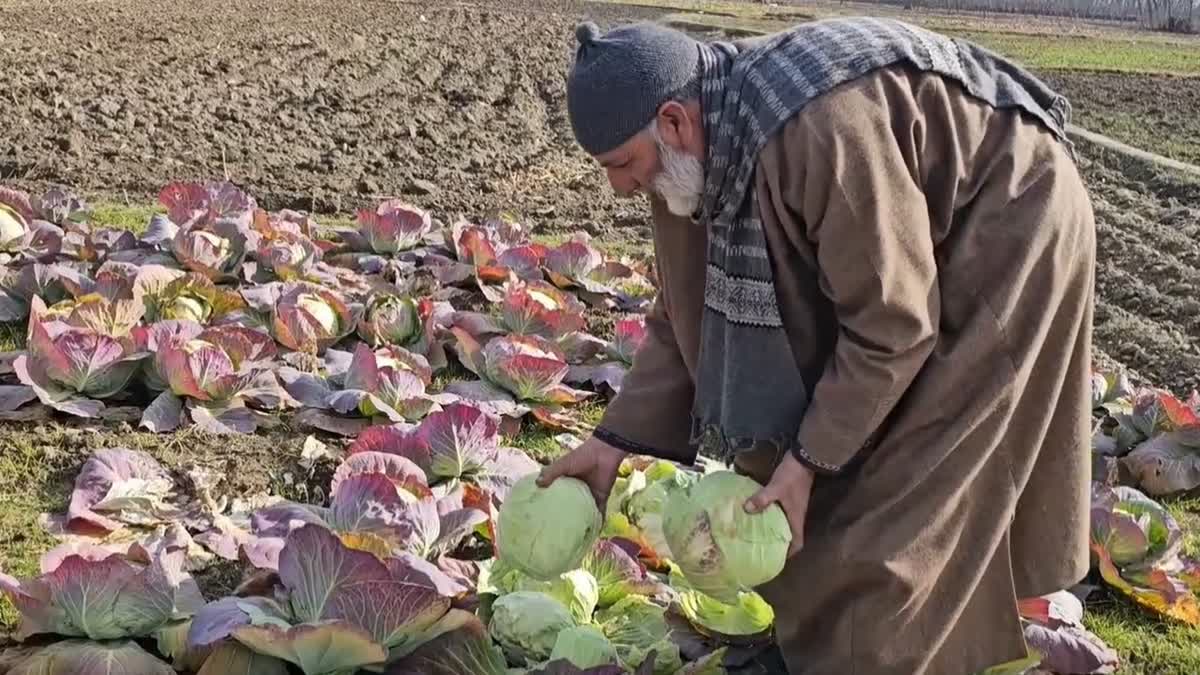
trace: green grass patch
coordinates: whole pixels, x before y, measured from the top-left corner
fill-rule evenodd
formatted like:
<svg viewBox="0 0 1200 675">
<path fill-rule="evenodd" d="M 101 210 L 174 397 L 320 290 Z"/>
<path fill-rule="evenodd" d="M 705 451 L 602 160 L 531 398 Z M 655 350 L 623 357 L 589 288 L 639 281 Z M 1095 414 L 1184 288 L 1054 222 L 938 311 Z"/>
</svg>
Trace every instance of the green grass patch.
<svg viewBox="0 0 1200 675">
<path fill-rule="evenodd" d="M 615 258 L 627 257 L 634 258 L 643 258 L 653 255 L 653 244 L 650 240 L 638 239 L 606 239 L 602 237 L 597 237 L 590 240 L 589 244 L 603 252 L 606 257 Z M 557 247 L 571 239 L 573 232 L 555 232 L 551 233 L 540 233 L 531 235 L 530 239 L 535 243 L 544 245 L 548 247 Z"/>
<path fill-rule="evenodd" d="M 1122 668 L 1116 672 L 1122 675 L 1194 675 L 1200 672 L 1200 629 L 1161 619 L 1140 609 L 1129 599 L 1115 591 L 1105 588 L 1089 597 L 1084 619 L 1085 625 L 1119 654 L 1122 660 Z M 1200 554 L 1200 498 L 1169 498 L 1160 500 L 1178 522 L 1185 534 L 1183 550 L 1185 555 L 1194 556 Z"/>
<path fill-rule="evenodd" d="M 331 235 L 334 231 L 342 229 L 356 229 L 358 226 L 356 219 L 352 215 L 336 214 L 332 215 L 312 216 L 316 222 L 318 231 L 324 235 Z"/>
<path fill-rule="evenodd" d="M 0 491 L 0 549 L 3 553 L 2 572 L 18 578 L 38 575 L 41 555 L 57 544 L 38 521 L 41 513 L 65 512 L 73 478 L 59 470 L 52 458 L 30 444 L 12 440 L 12 435 L 6 434 L 9 438 L 0 445 L 0 485 L 4 486 Z M 19 616 L 15 608 L 6 597 L 0 600 L 0 626 L 13 626 Z"/>
<path fill-rule="evenodd" d="M 1084 622 L 1087 627 L 1119 654 L 1122 664 L 1117 673 L 1121 675 L 1194 675 L 1200 672 L 1200 629 L 1162 622 L 1137 609 L 1130 601 L 1107 591 L 1099 591 L 1094 595 L 1085 612 Z"/>
<path fill-rule="evenodd" d="M 543 463 L 550 463 L 568 450 L 555 438 L 564 432 L 554 431 L 527 422 L 520 433 L 512 440 L 512 444 L 528 453 L 534 459 Z M 600 399 L 573 406 L 571 410 L 572 416 L 587 428 L 594 428 L 603 416 L 605 408 L 604 400 Z"/>
<path fill-rule="evenodd" d="M 158 213 L 165 213 L 165 208 L 143 205 L 127 205 L 112 203 L 101 203 L 91 206 L 92 215 L 90 221 L 94 224 L 100 226 L 127 230 L 140 234 L 146 230 L 152 217 Z"/>
<path fill-rule="evenodd" d="M 25 323 L 0 323 L 0 352 L 13 351 L 25 348 L 26 327 Z"/>
<path fill-rule="evenodd" d="M 78 426 L 78 420 L 6 426 L 0 443 L 0 571 L 18 578 L 38 576 L 41 557 L 59 542 L 46 531 L 41 521 L 42 514 L 65 515 L 77 475 L 86 459 L 97 449 L 119 447 L 144 450 L 169 469 L 181 470 L 193 462 L 219 472 L 223 477 L 222 494 L 248 495 L 267 490 L 290 500 L 324 502 L 334 467 L 326 462 L 311 473 L 296 463 L 307 432 L 285 425 L 246 436 L 221 436 L 198 433 L 194 428 L 170 434 L 155 434 L 118 425 L 95 425 L 86 430 Z M 19 615 L 7 597 L 0 596 L 0 643 L 6 631 L 14 630 Z M 197 576 L 209 598 L 209 577 L 220 576 L 222 568 Z"/>
<path fill-rule="evenodd" d="M 1200 497 L 1179 499 L 1165 499 L 1160 501 L 1177 521 L 1184 533 L 1184 544 L 1183 549 L 1184 555 L 1191 557 L 1200 557 Z"/>
<path fill-rule="evenodd" d="M 129 230 L 140 234 L 146 230 L 151 219 L 155 214 L 166 213 L 165 207 L 142 204 L 125 204 L 105 202 L 90 205 L 92 215 L 89 222 L 97 226 Z M 336 214 L 331 216 L 314 216 L 319 231 L 325 232 L 337 229 L 355 227 L 355 218 L 351 215 Z"/>
<path fill-rule="evenodd" d="M 892 16 L 939 32 L 973 41 L 1035 69 L 1060 69 L 1200 76 L 1200 42 L 1186 39 L 1171 41 L 1151 32 L 1105 30 L 1098 27 L 1088 27 L 1071 36 L 1031 18 L 1028 30 L 1013 22 L 1002 23 L 1003 29 L 990 27 L 985 17 L 966 14 L 950 17 L 946 15 L 896 11 L 881 7 L 875 15 Z M 688 0 L 608 0 L 613 3 L 663 9 L 663 21 L 685 29 L 726 31 L 733 37 L 778 31 L 806 21 L 845 14 L 849 11 L 838 7 L 804 6 L 803 10 L 786 10 L 749 3 L 727 2 L 695 2 Z"/>
<path fill-rule="evenodd" d="M 1139 73 L 1152 73 L 1195 76 L 1200 75 L 1200 45 L 1173 44 L 1147 40 L 1124 40 L 1079 36 L 1068 37 L 1007 32 L 975 31 L 947 31 L 953 35 L 966 39 L 1020 62 L 1029 68 L 1051 70 L 1060 69 Z"/>
<path fill-rule="evenodd" d="M 1092 36 L 1078 36 L 1066 37 L 1058 35 L 944 28 L 946 34 L 966 39 L 1014 60 L 1029 68 L 1045 70 L 1075 70 L 1200 76 L 1200 46 L 1168 43 L 1149 40 L 1115 39 Z M 729 32 L 734 37 L 772 32 L 789 27 L 795 22 L 762 17 L 746 16 L 731 17 L 723 15 L 686 12 L 668 15 L 664 20 L 681 28 L 694 29 L 719 29 Z"/>
</svg>

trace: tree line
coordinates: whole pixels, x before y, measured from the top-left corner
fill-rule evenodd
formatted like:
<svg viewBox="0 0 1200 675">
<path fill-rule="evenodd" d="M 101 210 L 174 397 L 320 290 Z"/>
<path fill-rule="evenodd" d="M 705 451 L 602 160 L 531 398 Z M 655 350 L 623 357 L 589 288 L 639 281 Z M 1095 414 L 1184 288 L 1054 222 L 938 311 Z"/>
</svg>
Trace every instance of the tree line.
<svg viewBox="0 0 1200 675">
<path fill-rule="evenodd" d="M 1132 23 L 1147 29 L 1183 33 L 1200 33 L 1200 0 L 876 0 L 884 4 L 900 5 L 909 8 L 921 8 L 960 11 L 982 11 L 1000 13 L 1030 14 L 1104 20 Z"/>
</svg>

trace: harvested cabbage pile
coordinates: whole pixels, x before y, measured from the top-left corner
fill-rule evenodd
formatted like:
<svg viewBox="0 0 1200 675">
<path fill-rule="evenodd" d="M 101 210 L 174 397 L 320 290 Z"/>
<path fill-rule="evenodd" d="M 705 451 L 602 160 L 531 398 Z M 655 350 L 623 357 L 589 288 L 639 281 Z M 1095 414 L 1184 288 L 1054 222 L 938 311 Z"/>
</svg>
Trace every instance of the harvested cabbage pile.
<svg viewBox="0 0 1200 675">
<path fill-rule="evenodd" d="M 681 499 L 682 523 L 691 524 L 741 508 L 744 496 L 727 486 L 741 487 L 742 477 L 727 470 L 690 471 L 664 460 L 627 459 L 605 513 L 600 512 L 584 482 L 562 477 L 546 488 L 537 487 L 534 473 L 516 481 L 496 517 L 497 556 L 478 577 L 479 615 L 511 672 L 535 673 L 566 666 L 580 670 L 615 666 L 622 672 L 661 675 L 727 672 L 726 667 L 744 664 L 770 645 L 773 611 L 760 595 L 747 588 L 746 576 L 734 576 L 725 596 L 734 598 L 730 603 L 702 591 L 700 584 L 718 577 L 701 575 L 699 585 L 686 577 L 685 567 L 670 554 L 670 503 Z M 745 543 L 723 534 L 698 540 L 702 546 L 753 546 L 753 538 Z M 729 553 L 725 556 L 740 565 L 749 559 L 774 559 L 767 555 Z M 768 521 L 771 516 L 747 516 L 743 520 Z M 679 550 L 699 551 L 690 541 Z"/>
</svg>

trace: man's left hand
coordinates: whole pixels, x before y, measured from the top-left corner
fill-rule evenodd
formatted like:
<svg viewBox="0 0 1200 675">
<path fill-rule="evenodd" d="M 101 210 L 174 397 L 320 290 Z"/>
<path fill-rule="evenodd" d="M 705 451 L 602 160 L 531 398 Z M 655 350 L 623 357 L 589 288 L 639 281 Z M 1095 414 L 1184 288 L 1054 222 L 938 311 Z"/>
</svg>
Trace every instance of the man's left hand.
<svg viewBox="0 0 1200 675">
<path fill-rule="evenodd" d="M 802 464 L 789 452 L 776 468 L 768 484 L 753 495 L 745 504 L 745 510 L 749 513 L 759 513 L 773 503 L 778 503 L 786 516 L 792 533 L 792 539 L 787 556 L 791 557 L 803 547 L 805 520 L 815 474 Z"/>
</svg>

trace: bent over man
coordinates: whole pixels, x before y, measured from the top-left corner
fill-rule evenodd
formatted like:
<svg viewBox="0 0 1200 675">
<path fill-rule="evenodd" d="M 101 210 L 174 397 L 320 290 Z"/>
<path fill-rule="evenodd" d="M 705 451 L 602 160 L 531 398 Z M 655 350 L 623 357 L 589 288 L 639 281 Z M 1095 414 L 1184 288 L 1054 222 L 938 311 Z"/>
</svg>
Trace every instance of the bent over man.
<svg viewBox="0 0 1200 675">
<path fill-rule="evenodd" d="M 602 35 L 593 23 L 582 24 L 568 86 L 568 108 L 577 141 L 604 168 L 615 191 L 651 197 L 660 292 L 647 318 L 648 338 L 592 438 L 542 472 L 542 485 L 564 474 L 584 479 L 603 506 L 626 452 L 690 462 L 701 452 L 726 460 L 764 486 L 744 507 L 754 512 L 777 502 L 789 518 L 795 545 L 783 574 L 759 590 L 776 609 L 778 642 L 790 673 L 808 675 L 964 675 L 1026 656 L 1016 601 L 1073 585 L 1088 572 L 1090 354 L 1095 243 L 1093 212 L 1065 134 L 1069 103 L 1024 70 L 981 48 L 897 21 L 859 18 L 819 21 L 743 43 L 706 43 L 650 22 L 628 25 Z"/>
</svg>

